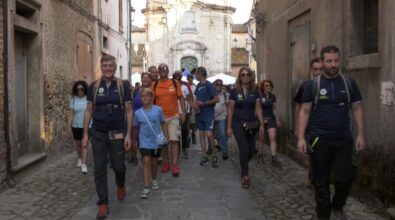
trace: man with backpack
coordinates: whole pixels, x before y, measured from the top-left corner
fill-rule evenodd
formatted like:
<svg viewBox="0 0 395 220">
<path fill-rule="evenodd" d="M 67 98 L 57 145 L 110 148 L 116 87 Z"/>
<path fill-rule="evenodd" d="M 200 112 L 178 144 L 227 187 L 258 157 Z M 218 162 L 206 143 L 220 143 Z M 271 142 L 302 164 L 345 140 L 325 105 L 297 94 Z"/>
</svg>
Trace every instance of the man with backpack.
<svg viewBox="0 0 395 220">
<path fill-rule="evenodd" d="M 299 115 L 302 103 L 302 98 L 303 92 L 305 85 L 311 80 L 304 82 L 298 89 L 294 98 L 295 104 L 295 136 L 297 136 L 297 132 L 299 124 Z M 321 58 L 317 57 L 313 58 L 310 62 L 310 70 L 314 79 L 319 76 L 322 72 L 323 68 L 323 66 Z M 307 186 L 311 188 L 313 188 L 313 178 L 312 161 L 310 156 L 309 158 L 309 169 Z M 306 140 L 310 140 L 309 131 L 308 127 L 307 129 L 306 127 L 306 134 L 305 136 Z"/>
<path fill-rule="evenodd" d="M 316 211 L 318 219 L 322 219 L 329 220 L 331 213 L 339 219 L 346 219 L 343 209 L 350 191 L 352 181 L 354 172 L 353 160 L 354 148 L 354 141 L 352 135 L 352 129 L 351 112 L 357 128 L 357 136 L 355 140 L 356 151 L 364 150 L 365 144 L 363 117 L 362 98 L 358 87 L 355 81 L 339 73 L 340 54 L 337 46 L 327 46 L 321 50 L 321 57 L 324 69 L 323 73 L 314 80 L 307 83 L 304 89 L 302 99 L 302 104 L 299 117 L 298 138 L 298 148 L 303 153 L 309 152 L 312 158 L 314 188 L 315 186 Z M 333 166 L 335 173 L 335 193 L 331 202 L 329 182 L 330 171 Z M 305 137 L 305 129 L 310 119 L 310 134 L 311 136 L 310 141 L 306 142 Z"/>
<path fill-rule="evenodd" d="M 172 174 L 176 177 L 180 175 L 180 170 L 178 165 L 179 145 L 179 136 L 178 134 L 180 126 L 179 119 L 178 101 L 181 106 L 181 123 L 185 123 L 186 117 L 186 111 L 185 104 L 182 92 L 180 83 L 173 79 L 169 79 L 168 75 L 169 71 L 168 65 L 163 63 L 158 66 L 158 70 L 160 79 L 152 83 L 151 88 L 153 92 L 154 96 L 154 103 L 162 108 L 165 118 L 165 122 L 168 130 L 169 138 L 169 142 L 171 146 L 172 150 L 171 154 L 172 156 Z M 169 155 L 168 149 L 166 145 L 162 146 L 162 150 L 163 166 L 161 170 L 162 173 L 168 172 L 170 170 Z"/>
<path fill-rule="evenodd" d="M 109 212 L 108 205 L 107 163 L 109 153 L 113 170 L 114 170 L 117 188 L 117 199 L 123 202 L 125 195 L 125 177 L 126 167 L 124 163 L 125 157 L 125 151 L 129 150 L 132 143 L 130 135 L 133 115 L 131 102 L 130 83 L 115 77 L 115 73 L 117 68 L 115 57 L 106 54 L 101 57 L 100 66 L 102 73 L 102 78 L 94 82 L 89 86 L 87 98 L 88 103 L 84 116 L 84 122 L 82 146 L 86 148 L 88 144 L 88 127 L 92 118 L 92 124 L 89 133 L 91 140 L 94 163 L 94 178 L 97 192 L 99 199 L 97 203 L 98 207 L 97 219 L 104 219 Z"/>
</svg>

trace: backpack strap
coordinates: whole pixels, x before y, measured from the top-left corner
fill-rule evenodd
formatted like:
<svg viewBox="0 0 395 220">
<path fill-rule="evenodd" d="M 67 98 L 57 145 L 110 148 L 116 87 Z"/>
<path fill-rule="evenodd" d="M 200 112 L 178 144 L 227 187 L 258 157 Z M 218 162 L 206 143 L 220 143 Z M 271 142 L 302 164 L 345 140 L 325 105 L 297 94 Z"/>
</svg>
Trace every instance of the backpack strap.
<svg viewBox="0 0 395 220">
<path fill-rule="evenodd" d="M 122 79 L 118 78 L 116 78 L 116 82 L 119 95 L 120 100 L 120 104 L 123 105 L 124 103 L 124 83 Z"/>
<path fill-rule="evenodd" d="M 314 107 L 315 105 L 314 110 L 318 102 L 319 97 L 320 85 L 321 79 L 321 75 L 320 75 L 316 77 L 313 82 L 313 95 L 314 99 L 313 101 L 313 105 Z"/>
<path fill-rule="evenodd" d="M 351 88 L 351 83 L 349 78 L 340 73 L 338 74 L 340 75 L 342 79 L 346 90 L 347 96 L 347 100 L 350 105 L 351 103 L 351 91 L 350 93 L 352 86 Z"/>
<path fill-rule="evenodd" d="M 99 79 L 94 82 L 93 95 L 93 103 L 95 106 L 96 102 L 97 92 L 100 85 L 101 79 Z"/>
</svg>

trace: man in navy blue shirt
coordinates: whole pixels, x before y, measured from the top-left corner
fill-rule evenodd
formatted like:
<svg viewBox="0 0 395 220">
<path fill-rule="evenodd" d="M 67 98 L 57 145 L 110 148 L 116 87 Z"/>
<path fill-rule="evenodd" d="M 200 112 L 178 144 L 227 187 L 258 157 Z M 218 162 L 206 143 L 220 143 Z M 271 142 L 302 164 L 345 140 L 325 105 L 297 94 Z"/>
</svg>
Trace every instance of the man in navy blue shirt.
<svg viewBox="0 0 395 220">
<path fill-rule="evenodd" d="M 124 159 L 125 151 L 129 150 L 131 146 L 131 127 L 133 115 L 131 104 L 130 84 L 127 82 L 115 77 L 115 72 L 117 68 L 115 57 L 108 55 L 103 55 L 100 61 L 100 66 L 102 73 L 102 78 L 92 83 L 89 88 L 87 98 L 88 103 L 84 116 L 84 136 L 82 142 L 82 146 L 86 148 L 88 144 L 88 127 L 92 118 L 92 125 L 89 130 L 89 134 L 91 138 L 92 149 L 94 162 L 94 178 L 97 192 L 99 199 L 97 203 L 99 207 L 97 215 L 97 219 L 101 219 L 106 218 L 108 212 L 108 195 L 107 172 L 107 154 L 109 153 L 113 170 L 114 170 L 117 188 L 117 200 L 122 201 L 125 196 L 125 175 L 126 167 L 124 163 Z"/>
<path fill-rule="evenodd" d="M 362 98 L 358 87 L 355 81 L 346 77 L 339 73 L 339 51 L 337 47 L 333 46 L 327 46 L 321 50 L 324 72 L 314 80 L 306 84 L 302 98 L 302 104 L 299 117 L 298 138 L 298 147 L 301 152 L 306 153 L 310 148 L 313 166 L 313 179 L 315 188 L 316 210 L 318 218 L 329 220 L 332 212 L 339 219 L 346 219 L 343 212 L 343 208 L 345 204 L 350 191 L 354 170 L 353 164 L 354 142 L 352 135 L 352 124 L 349 112 L 351 111 L 356 124 L 358 133 L 355 142 L 357 151 L 363 150 L 365 146 L 365 140 L 363 120 Z M 330 196 L 329 177 L 332 166 L 336 175 L 335 192 L 332 202 Z M 305 135 L 305 130 L 310 117 L 310 133 L 311 137 L 310 141 L 306 144 Z"/>
<path fill-rule="evenodd" d="M 200 165 L 208 165 L 208 160 L 206 152 L 206 136 L 210 146 L 214 146 L 213 127 L 214 129 L 214 112 L 215 104 L 219 102 L 218 95 L 214 86 L 211 82 L 207 81 L 207 70 L 203 67 L 198 67 L 196 70 L 196 77 L 199 82 L 196 88 L 195 93 L 195 100 L 194 104 L 196 125 L 197 130 L 199 130 L 200 142 L 203 156 Z M 216 154 L 216 149 L 213 147 L 212 167 L 218 167 L 218 160 Z"/>
</svg>

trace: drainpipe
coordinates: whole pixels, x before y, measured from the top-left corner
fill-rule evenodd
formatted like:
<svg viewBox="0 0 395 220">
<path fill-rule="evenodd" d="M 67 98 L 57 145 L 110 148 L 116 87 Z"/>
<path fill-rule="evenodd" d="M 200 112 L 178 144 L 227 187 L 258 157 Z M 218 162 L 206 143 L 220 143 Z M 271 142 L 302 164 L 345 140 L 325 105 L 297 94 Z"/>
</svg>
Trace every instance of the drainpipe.
<svg viewBox="0 0 395 220">
<path fill-rule="evenodd" d="M 6 154 L 6 179 L 8 187 L 15 187 L 15 182 L 12 177 L 11 170 L 11 147 L 10 143 L 9 122 L 9 107 L 8 78 L 8 31 L 9 33 L 8 26 L 8 0 L 3 0 L 3 57 L 3 63 L 4 85 L 4 92 L 3 103 L 4 107 L 3 110 L 4 120 L 3 122 L 5 134 Z"/>
</svg>

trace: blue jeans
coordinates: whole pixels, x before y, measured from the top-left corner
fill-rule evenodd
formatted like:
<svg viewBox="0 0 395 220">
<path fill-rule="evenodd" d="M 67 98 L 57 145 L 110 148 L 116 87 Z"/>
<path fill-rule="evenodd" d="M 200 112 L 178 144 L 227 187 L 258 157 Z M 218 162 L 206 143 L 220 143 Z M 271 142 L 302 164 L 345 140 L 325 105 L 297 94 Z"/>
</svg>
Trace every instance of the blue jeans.
<svg viewBox="0 0 395 220">
<path fill-rule="evenodd" d="M 228 146 L 226 130 L 226 119 L 222 119 L 224 120 L 216 120 L 214 123 L 215 133 L 220 142 L 221 150 L 223 154 L 226 153 L 228 153 Z"/>
</svg>

